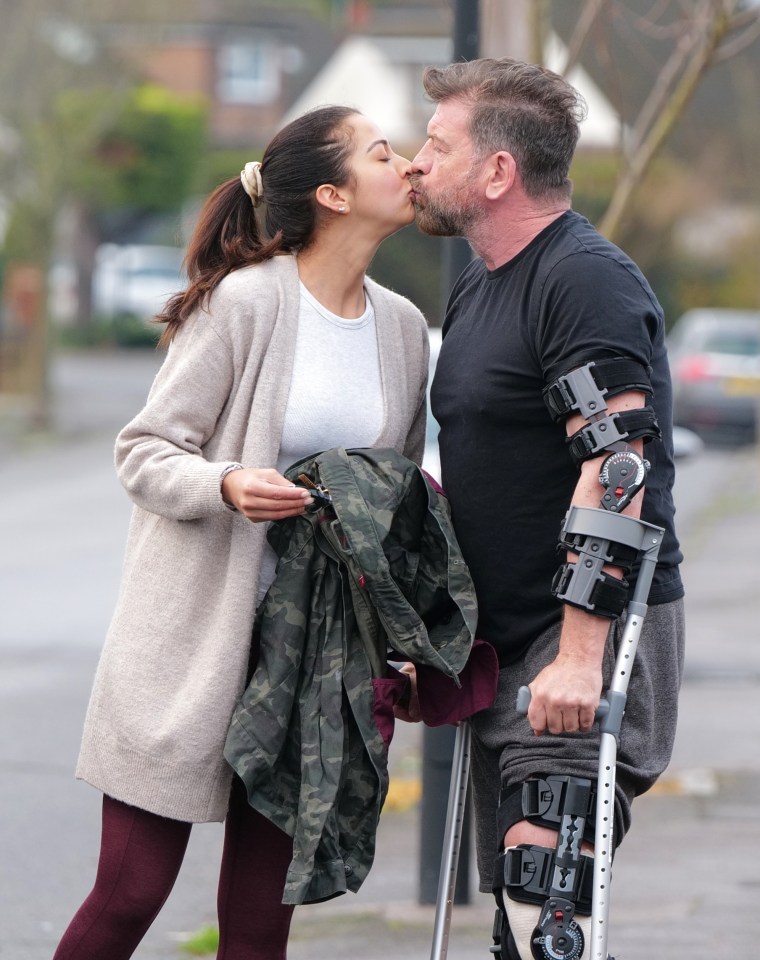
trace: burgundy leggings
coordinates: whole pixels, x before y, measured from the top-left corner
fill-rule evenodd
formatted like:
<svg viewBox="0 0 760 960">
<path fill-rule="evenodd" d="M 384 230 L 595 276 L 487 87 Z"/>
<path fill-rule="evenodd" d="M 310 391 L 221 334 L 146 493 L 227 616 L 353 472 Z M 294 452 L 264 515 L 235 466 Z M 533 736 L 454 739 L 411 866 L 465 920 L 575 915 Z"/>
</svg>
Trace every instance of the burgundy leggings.
<svg viewBox="0 0 760 960">
<path fill-rule="evenodd" d="M 179 871 L 193 825 L 161 817 L 104 796 L 101 850 L 94 888 L 73 918 L 52 960 L 129 960 L 169 895 Z M 284 881 L 292 855 L 292 840 L 248 805 L 242 785 L 236 777 L 225 827 L 225 835 L 217 902 L 220 938 L 217 960 L 285 960 L 288 935 L 293 907 L 281 904 Z"/>
</svg>

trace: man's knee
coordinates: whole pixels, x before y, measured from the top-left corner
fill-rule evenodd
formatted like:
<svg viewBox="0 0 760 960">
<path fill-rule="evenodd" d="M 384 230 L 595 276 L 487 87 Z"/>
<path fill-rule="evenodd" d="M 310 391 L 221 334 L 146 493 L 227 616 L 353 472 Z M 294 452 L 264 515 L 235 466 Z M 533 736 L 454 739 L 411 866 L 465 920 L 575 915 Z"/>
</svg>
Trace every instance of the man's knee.
<svg viewBox="0 0 760 960">
<path fill-rule="evenodd" d="M 499 835 L 505 837 L 506 849 L 499 851 L 495 867 L 494 892 L 498 905 L 493 932 L 496 960 L 531 960 L 543 958 L 574 960 L 583 956 L 590 921 L 593 877 L 593 857 L 588 855 L 593 837 L 595 792 L 592 780 L 576 777 L 549 776 L 530 780 L 505 792 L 498 810 Z"/>
</svg>

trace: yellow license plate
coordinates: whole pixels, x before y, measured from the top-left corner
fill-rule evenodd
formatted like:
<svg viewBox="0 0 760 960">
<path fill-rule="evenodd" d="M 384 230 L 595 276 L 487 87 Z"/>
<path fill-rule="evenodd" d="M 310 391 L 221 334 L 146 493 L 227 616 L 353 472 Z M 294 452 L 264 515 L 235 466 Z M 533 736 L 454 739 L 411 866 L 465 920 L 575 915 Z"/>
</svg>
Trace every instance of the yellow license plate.
<svg viewBox="0 0 760 960">
<path fill-rule="evenodd" d="M 760 395 L 760 377 L 744 376 L 735 376 L 726 378 L 725 383 L 726 389 L 729 394 L 736 396 Z"/>
</svg>

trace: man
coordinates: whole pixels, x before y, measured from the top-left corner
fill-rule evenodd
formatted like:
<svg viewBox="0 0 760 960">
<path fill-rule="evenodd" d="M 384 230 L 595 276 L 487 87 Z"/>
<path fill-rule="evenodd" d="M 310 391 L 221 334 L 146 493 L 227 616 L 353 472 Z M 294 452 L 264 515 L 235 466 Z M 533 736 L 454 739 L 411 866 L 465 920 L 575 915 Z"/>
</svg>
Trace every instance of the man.
<svg viewBox="0 0 760 960">
<path fill-rule="evenodd" d="M 558 549 L 558 536 L 570 505 L 599 509 L 607 489 L 600 481 L 600 468 L 614 451 L 640 466 L 647 485 L 619 512 L 665 528 L 631 680 L 618 752 L 613 841 L 618 844 L 630 826 L 631 800 L 652 785 L 670 761 L 683 656 L 683 590 L 679 574 L 680 552 L 673 528 L 671 399 L 662 310 L 638 267 L 571 208 L 568 174 L 584 112 L 581 97 L 562 78 L 542 68 L 509 59 L 484 59 L 427 70 L 423 86 L 436 107 L 424 145 L 412 163 L 418 227 L 432 235 L 466 237 L 477 256 L 453 285 L 443 328 L 443 341 L 431 395 L 433 412 L 439 423 L 442 476 L 458 538 L 475 583 L 479 608 L 478 635 L 496 647 L 501 667 L 496 703 L 473 718 L 473 777 L 481 890 L 495 889 L 501 908 L 501 959 L 586 956 L 590 907 L 575 899 L 575 919 L 552 944 L 535 936 L 546 896 L 505 883 L 505 877 L 535 872 L 536 857 L 559 853 L 556 820 L 529 806 L 522 784 L 561 809 L 570 777 L 581 778 L 594 795 L 600 739 L 593 720 L 602 690 L 608 685 L 625 618 L 625 603 L 638 565 L 630 557 L 606 564 L 599 579 L 617 596 L 614 602 L 578 594 L 576 571 L 576 553 Z M 599 419 L 571 403 L 582 387 L 581 374 L 589 381 Z M 586 439 L 601 422 L 622 437 L 602 449 Z M 516 691 L 526 683 L 532 693 L 527 720 L 515 710 Z M 593 814 L 585 820 L 583 852 L 593 855 Z M 502 855 L 492 866 L 498 848 L 540 847 L 538 853 Z M 571 375 L 569 401 L 550 402 L 567 394 L 561 378 Z"/>
</svg>

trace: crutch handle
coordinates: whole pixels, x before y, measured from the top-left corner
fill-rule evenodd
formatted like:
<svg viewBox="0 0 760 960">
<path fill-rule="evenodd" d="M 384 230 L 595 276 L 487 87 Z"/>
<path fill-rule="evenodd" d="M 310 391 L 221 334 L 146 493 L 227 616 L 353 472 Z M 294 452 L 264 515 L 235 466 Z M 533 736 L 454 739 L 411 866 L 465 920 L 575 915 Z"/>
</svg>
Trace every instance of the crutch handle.
<svg viewBox="0 0 760 960">
<path fill-rule="evenodd" d="M 519 688 L 516 703 L 516 708 L 518 713 L 523 716 L 527 715 L 529 705 L 531 698 L 531 692 L 528 686 L 524 685 Z M 594 717 L 599 720 L 606 716 L 609 712 L 610 707 L 607 699 L 601 698 Z"/>
</svg>

